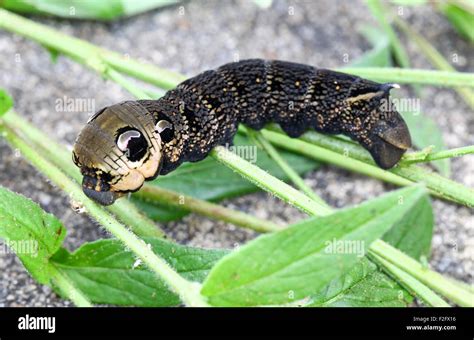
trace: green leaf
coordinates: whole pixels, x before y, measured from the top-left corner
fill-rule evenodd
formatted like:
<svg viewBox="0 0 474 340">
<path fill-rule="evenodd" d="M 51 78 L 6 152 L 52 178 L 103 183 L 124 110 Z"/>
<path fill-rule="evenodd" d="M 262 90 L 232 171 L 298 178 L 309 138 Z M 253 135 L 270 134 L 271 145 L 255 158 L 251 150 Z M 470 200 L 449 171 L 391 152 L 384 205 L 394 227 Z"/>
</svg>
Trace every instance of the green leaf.
<svg viewBox="0 0 474 340">
<path fill-rule="evenodd" d="M 167 175 L 158 177 L 155 181 L 151 182 L 152 185 L 157 185 L 163 188 L 171 190 L 205 200 L 216 201 L 249 193 L 259 190 L 256 186 L 245 179 L 225 166 L 218 163 L 213 159 L 209 157 L 202 161 L 195 163 L 186 163 L 180 166 L 179 168 Z M 237 134 L 234 139 L 234 145 L 245 147 L 249 156 L 247 160 L 254 158 L 251 152 L 256 152 L 256 165 L 263 169 L 267 170 L 270 174 L 282 179 L 287 179 L 286 175 L 276 163 L 262 150 L 258 148 L 245 137 Z M 152 218 L 159 221 L 167 221 L 179 218 L 187 214 L 187 212 L 180 211 L 175 208 L 169 208 L 162 206 L 157 206 L 137 199 L 132 200 Z M 317 168 L 319 164 L 305 157 L 296 155 L 290 152 L 281 151 L 280 153 L 285 160 L 292 165 L 293 169 L 301 174 L 313 169 Z"/>
<path fill-rule="evenodd" d="M 132 16 L 156 8 L 175 4 L 179 1 L 173 0 L 142 0 L 138 1 L 132 0 L 119 0 L 107 1 L 85 0 L 43 0 L 39 1 L 31 0 L 4 0 L 0 3 L 0 7 L 16 12 L 32 14 L 46 14 L 71 19 L 113 20 L 125 16 Z"/>
<path fill-rule="evenodd" d="M 4 0 L 1 4 L 2 7 L 9 10 L 21 13 L 37 14 L 46 15 L 51 15 L 71 19 L 96 19 L 109 20 L 119 16 L 122 12 L 121 2 L 117 1 L 107 2 L 87 0 L 70 0 L 66 1 L 56 0 L 45 0 L 41 1 L 27 0 Z"/>
<path fill-rule="evenodd" d="M 60 269 L 87 298 L 96 303 L 130 306 L 142 306 L 146 307 L 159 306 L 172 306 L 180 304 L 179 298 L 167 288 L 165 284 L 157 278 L 155 273 L 151 272 L 143 265 L 139 263 L 133 253 L 126 249 L 119 241 L 108 239 L 84 244 L 72 254 L 63 249 L 54 256 L 52 260 L 56 267 Z M 184 277 L 189 280 L 202 282 L 212 267 L 228 251 L 187 247 L 169 242 L 156 238 L 144 238 L 145 242 L 151 246 L 154 252 L 164 259 Z"/>
<path fill-rule="evenodd" d="M 438 7 L 443 14 L 444 14 L 461 36 L 462 36 L 472 42 L 474 42 L 474 31 L 473 26 L 474 18 L 474 14 L 466 9 L 459 6 L 457 4 L 440 2 Z M 470 5 L 472 6 L 472 2 Z"/>
<path fill-rule="evenodd" d="M 422 196 L 412 207 L 406 214 L 403 219 L 399 220 L 383 237 L 383 240 L 402 251 L 413 258 L 419 261 L 423 257 L 429 258 L 430 254 L 434 222 L 434 216 L 430 200 L 428 196 Z"/>
<path fill-rule="evenodd" d="M 121 0 L 123 9 L 123 16 L 127 16 L 127 17 L 135 15 L 149 11 L 155 9 L 177 4 L 180 3 L 180 0 L 142 0 L 138 1 L 134 0 Z"/>
<path fill-rule="evenodd" d="M 407 290 L 386 274 L 377 269 L 376 265 L 365 257 L 349 272 L 334 280 L 317 294 L 313 295 L 312 303 L 308 307 L 320 306 L 369 307 L 403 307 L 412 302 L 413 298 Z M 433 216 L 431 204 L 428 196 L 422 196 L 412 207 L 402 219 L 384 235 L 383 239 L 411 256 L 415 258 L 429 255 L 430 249 L 433 225 Z"/>
<path fill-rule="evenodd" d="M 305 298 L 319 291 L 333 280 L 351 269 L 365 253 L 372 242 L 379 238 L 391 228 L 426 192 L 423 187 L 414 186 L 392 192 L 352 208 L 342 210 L 330 215 L 305 221 L 273 234 L 261 236 L 242 247 L 239 251 L 231 253 L 218 262 L 205 281 L 201 293 L 206 296 L 211 304 L 224 306 L 233 305 L 270 305 L 294 302 Z M 352 251 L 341 251 L 340 246 L 353 246 Z"/>
<path fill-rule="evenodd" d="M 9 247 L 15 252 L 31 275 L 39 282 L 43 284 L 48 284 L 51 277 L 50 266 L 49 261 L 51 256 L 60 248 L 66 234 L 66 230 L 55 216 L 44 212 L 39 205 L 28 199 L 20 195 L 0 187 L 0 238 L 4 239 Z"/>
<path fill-rule="evenodd" d="M 422 149 L 431 145 L 435 146 L 434 151 L 440 151 L 446 148 L 443 139 L 441 131 L 435 121 L 420 112 L 405 112 L 401 110 L 400 112 L 408 126 L 412 139 L 413 144 L 419 148 Z M 446 177 L 450 177 L 450 158 L 434 161 L 430 162 L 437 168 L 440 173 Z"/>
<path fill-rule="evenodd" d="M 8 111 L 10 110 L 10 109 L 13 105 L 13 100 L 11 97 L 5 90 L 1 89 L 0 90 L 0 117 Z"/>
<path fill-rule="evenodd" d="M 408 6 L 417 6 L 424 5 L 429 1 L 427 0 L 391 0 L 390 2 L 395 5 Z"/>
<path fill-rule="evenodd" d="M 390 41 L 387 35 L 382 31 L 370 26 L 364 26 L 361 30 L 361 34 L 370 42 L 373 47 L 372 49 L 351 63 L 351 67 L 388 67 L 392 66 L 391 54 L 390 47 Z"/>
<path fill-rule="evenodd" d="M 327 286 L 313 296 L 313 302 L 308 306 L 342 306 L 365 307 L 405 306 L 412 301 L 410 294 L 393 279 L 379 270 L 375 264 L 364 257 L 354 268 L 335 279 Z M 403 217 L 399 219 L 383 237 L 383 239 L 417 260 L 422 256 L 428 257 L 430 252 L 432 234 L 434 221 L 431 203 L 428 195 L 423 195 L 413 204 Z"/>
<path fill-rule="evenodd" d="M 406 292 L 407 291 L 392 279 L 380 271 L 374 263 L 364 257 L 350 270 L 334 280 L 320 291 L 312 296 L 312 301 L 306 307 L 406 307 L 414 299 Z"/>
</svg>

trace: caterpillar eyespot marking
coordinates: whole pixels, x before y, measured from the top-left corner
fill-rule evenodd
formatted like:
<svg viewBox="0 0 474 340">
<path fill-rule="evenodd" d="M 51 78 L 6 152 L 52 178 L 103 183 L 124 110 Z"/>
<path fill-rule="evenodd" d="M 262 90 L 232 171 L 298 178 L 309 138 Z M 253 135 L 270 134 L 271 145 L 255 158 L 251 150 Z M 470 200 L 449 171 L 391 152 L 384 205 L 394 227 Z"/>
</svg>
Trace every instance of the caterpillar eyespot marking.
<svg viewBox="0 0 474 340">
<path fill-rule="evenodd" d="M 158 132 L 159 133 L 163 132 L 166 129 L 171 129 L 172 127 L 171 123 L 165 120 L 161 120 L 156 124 L 156 128 Z"/>
<path fill-rule="evenodd" d="M 399 88 L 398 84 L 381 84 L 355 76 L 287 61 L 251 59 L 226 64 L 214 70 L 206 71 L 181 83 L 158 100 L 143 100 L 122 102 L 99 110 L 87 123 L 77 138 L 73 151 L 73 161 L 80 168 L 83 175 L 83 190 L 87 196 L 103 205 L 109 205 L 124 194 L 139 190 L 145 181 L 170 172 L 186 161 L 195 162 L 204 159 L 215 146 L 231 143 L 239 122 L 259 131 L 266 123 L 275 122 L 291 137 L 297 137 L 310 128 L 323 133 L 346 135 L 368 150 L 377 164 L 384 169 L 392 168 L 411 145 L 410 133 L 404 121 L 390 101 L 389 93 L 392 88 Z"/>
<path fill-rule="evenodd" d="M 142 136 L 140 132 L 136 130 L 129 130 L 119 135 L 117 142 L 117 146 L 120 150 L 125 152 L 129 148 L 128 144 L 132 141 L 130 140 L 134 138 L 139 138 Z"/>
</svg>

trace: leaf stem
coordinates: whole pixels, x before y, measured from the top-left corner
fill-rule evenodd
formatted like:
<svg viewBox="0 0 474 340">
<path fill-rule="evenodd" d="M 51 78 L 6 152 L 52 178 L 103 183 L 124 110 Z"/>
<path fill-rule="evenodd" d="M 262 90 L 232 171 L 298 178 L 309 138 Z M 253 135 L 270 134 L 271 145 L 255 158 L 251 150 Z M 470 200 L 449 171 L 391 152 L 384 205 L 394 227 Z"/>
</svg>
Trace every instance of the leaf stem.
<svg viewBox="0 0 474 340">
<path fill-rule="evenodd" d="M 413 182 L 377 167 L 350 157 L 348 153 L 346 156 L 344 151 L 340 154 L 322 147 L 317 146 L 298 139 L 292 139 L 282 134 L 266 130 L 261 130 L 264 137 L 274 144 L 286 149 L 306 156 L 318 160 L 333 164 L 346 169 L 395 184 L 403 186 L 413 184 Z"/>
<path fill-rule="evenodd" d="M 57 286 L 65 296 L 69 298 L 77 307 L 91 307 L 93 306 L 87 298 L 81 291 L 77 289 L 69 279 L 66 274 L 64 274 L 61 270 L 51 263 L 50 264 L 50 271 L 52 274 L 53 285 L 54 284 Z"/>
<path fill-rule="evenodd" d="M 474 307 L 474 294 L 454 283 L 440 274 L 427 268 L 401 251 L 397 250 L 381 240 L 378 240 L 373 242 L 370 248 L 370 252 L 371 252 L 387 261 L 388 261 L 409 274 L 424 284 L 430 287 L 437 292 L 461 306 Z"/>
<path fill-rule="evenodd" d="M 368 152 L 358 145 L 352 142 L 339 137 L 322 135 L 314 131 L 307 132 L 298 139 L 293 139 L 280 132 L 274 132 L 280 129 L 270 125 L 270 131 L 266 129 L 262 130 L 263 135 L 272 143 L 283 148 L 302 154 L 314 159 L 336 165 L 349 170 L 360 173 L 398 185 L 409 185 L 416 182 L 425 184 L 432 195 L 458 203 L 470 207 L 474 206 L 474 190 L 440 175 L 428 169 L 419 166 L 402 163 L 395 167 L 389 170 L 384 170 L 375 166 Z"/>
<path fill-rule="evenodd" d="M 469 146 L 461 147 L 447 150 L 443 150 L 438 152 L 429 152 L 423 151 L 408 153 L 404 155 L 401 161 L 403 163 L 408 163 L 427 162 L 441 159 L 457 157 L 468 154 L 474 154 L 474 144 Z"/>
<path fill-rule="evenodd" d="M 287 162 L 278 152 L 268 140 L 259 132 L 255 132 L 255 136 L 258 142 L 263 148 L 267 153 L 278 165 L 285 173 L 292 182 L 305 194 L 312 199 L 320 204 L 329 208 L 329 205 L 314 192 L 304 181 L 301 177 Z M 249 133 L 249 130 L 246 131 Z"/>
<path fill-rule="evenodd" d="M 369 257 L 382 267 L 398 282 L 414 295 L 421 299 L 423 302 L 429 306 L 438 307 L 450 307 L 450 305 L 435 293 L 432 290 L 416 279 L 388 261 L 372 252 L 370 252 Z"/>
<path fill-rule="evenodd" d="M 143 91 L 137 86 L 134 85 L 118 72 L 111 68 L 108 68 L 105 73 L 106 77 L 120 85 L 137 98 L 140 99 L 153 99 L 153 98 Z"/>
<path fill-rule="evenodd" d="M 339 71 L 351 74 L 381 82 L 390 82 L 402 84 L 409 84 L 432 85 L 448 87 L 455 87 L 459 86 L 474 87 L 474 78 L 473 73 L 444 71 L 435 70 L 415 69 L 392 68 L 364 67 L 346 67 L 339 69 Z"/>
<path fill-rule="evenodd" d="M 221 163 L 237 172 L 242 176 L 259 187 L 303 211 L 311 215 L 318 215 L 320 216 L 329 214 L 332 211 L 327 206 L 313 200 L 304 194 L 289 185 L 270 175 L 265 171 L 239 157 L 235 154 L 222 146 L 217 146 L 211 151 L 210 155 Z"/>
<path fill-rule="evenodd" d="M 269 221 L 259 219 L 245 213 L 231 209 L 226 208 L 219 205 L 168 190 L 157 186 L 145 185 L 141 190 L 133 195 L 145 201 L 150 200 L 153 202 L 158 202 L 168 206 L 172 206 L 181 210 L 192 212 L 214 219 L 221 220 L 235 225 L 254 230 L 258 232 L 272 232 L 285 228 Z"/>
</svg>

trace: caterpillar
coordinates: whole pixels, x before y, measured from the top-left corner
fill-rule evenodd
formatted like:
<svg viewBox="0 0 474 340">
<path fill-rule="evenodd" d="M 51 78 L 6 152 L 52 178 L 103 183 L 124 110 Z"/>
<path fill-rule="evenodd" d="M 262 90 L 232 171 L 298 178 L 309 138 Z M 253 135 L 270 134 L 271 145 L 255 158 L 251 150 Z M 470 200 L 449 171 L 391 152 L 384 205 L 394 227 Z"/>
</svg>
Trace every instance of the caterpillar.
<svg viewBox="0 0 474 340">
<path fill-rule="evenodd" d="M 397 84 L 382 84 L 351 75 L 292 62 L 272 60 L 251 59 L 226 64 L 214 70 L 208 70 L 181 83 L 158 100 L 127 101 L 103 108 L 93 115 L 79 134 L 72 151 L 74 163 L 80 168 L 83 177 L 82 190 L 90 198 L 103 205 L 109 205 L 124 194 L 139 190 L 145 181 L 170 172 L 186 161 L 195 162 L 203 160 L 216 145 L 231 144 L 239 122 L 257 131 L 270 122 L 278 123 L 289 137 L 298 137 L 309 128 L 328 134 L 343 134 L 356 141 L 369 151 L 377 165 L 385 169 L 392 168 L 411 145 L 410 133 L 403 119 L 393 106 L 388 93 Z"/>
</svg>

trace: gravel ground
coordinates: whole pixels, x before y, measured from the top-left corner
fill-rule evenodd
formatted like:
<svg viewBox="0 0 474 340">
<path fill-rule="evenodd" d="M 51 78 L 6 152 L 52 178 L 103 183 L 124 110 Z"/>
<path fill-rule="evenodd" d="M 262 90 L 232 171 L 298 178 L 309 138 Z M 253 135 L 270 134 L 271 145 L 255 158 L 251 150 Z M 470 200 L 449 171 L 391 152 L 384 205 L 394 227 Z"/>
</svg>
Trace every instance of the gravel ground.
<svg viewBox="0 0 474 340">
<path fill-rule="evenodd" d="M 237 58 L 241 59 L 254 57 L 290 60 L 330 68 L 342 66 L 346 55 L 351 62 L 370 47 L 356 31 L 360 26 L 374 23 L 362 2 L 328 1 L 276 1 L 268 11 L 257 8 L 252 1 L 194 1 L 184 4 L 184 15 L 177 6 L 109 24 L 90 22 L 73 22 L 49 19 L 34 19 L 60 30 L 99 45 L 163 67 L 190 75 L 218 66 Z M 70 146 L 91 112 L 58 112 L 55 108 L 57 98 L 93 98 L 96 109 L 131 97 L 114 83 L 103 81 L 98 75 L 61 56 L 56 63 L 51 63 L 48 52 L 33 42 L 6 32 L 0 32 L 0 84 L 14 96 L 16 110 L 51 136 Z M 67 198 L 0 139 L 0 185 L 30 197 L 48 211 L 59 217 L 69 229 L 65 244 L 71 250 L 85 242 L 108 236 L 105 232 L 85 216 L 73 213 Z M 431 264 L 437 270 L 467 282 L 472 282 L 474 242 L 472 210 L 434 199 L 436 226 Z M 425 88 L 422 97 L 422 110 L 440 124 L 448 148 L 474 144 L 474 114 L 452 90 L 437 88 Z M 332 166 L 324 166 L 306 177 L 307 183 L 335 208 L 350 205 L 379 195 L 393 187 L 371 179 L 344 171 Z M 14 255 L 3 252 L 0 256 L 0 306 L 69 306 L 69 302 L 61 300 L 48 288 L 34 283 Z M 182 243 L 208 247 L 232 247 L 250 239 L 256 235 L 224 223 L 212 221 L 190 214 L 181 221 L 165 224 L 163 228 Z M 404 15 L 446 56 L 458 55 L 456 67 L 464 71 L 474 72 L 473 49 L 464 41 L 460 40 L 444 18 L 428 8 L 404 8 Z M 259 193 L 224 202 L 228 206 L 279 222 L 294 222 L 304 217 L 298 211 L 263 193 Z M 473 188 L 474 156 L 466 156 L 452 161 L 453 179 Z M 409 50 L 415 67 L 428 68 L 429 64 L 409 44 Z"/>
</svg>

